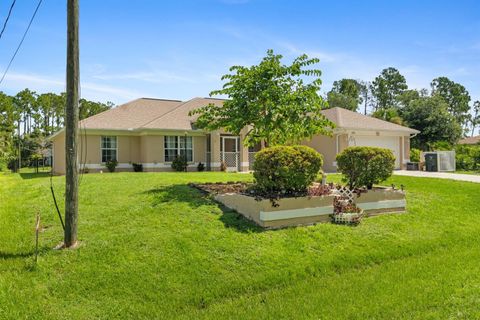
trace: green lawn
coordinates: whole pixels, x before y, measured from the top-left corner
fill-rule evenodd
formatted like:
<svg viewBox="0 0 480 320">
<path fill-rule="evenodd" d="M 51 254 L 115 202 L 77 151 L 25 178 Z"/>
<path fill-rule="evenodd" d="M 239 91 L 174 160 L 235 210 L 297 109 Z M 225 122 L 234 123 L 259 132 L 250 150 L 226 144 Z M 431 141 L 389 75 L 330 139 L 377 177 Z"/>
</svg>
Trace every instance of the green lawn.
<svg viewBox="0 0 480 320">
<path fill-rule="evenodd" d="M 404 184 L 408 193 L 408 214 L 388 215 L 365 219 L 357 228 L 328 224 L 269 231 L 263 231 L 233 212 L 221 209 L 218 205 L 187 186 L 187 182 L 249 180 L 252 176 L 243 174 L 203 173 L 125 173 L 84 175 L 81 182 L 79 231 L 81 246 L 75 250 L 51 250 L 62 240 L 62 231 L 52 205 L 48 175 L 22 174 L 0 174 L 0 319 L 163 319 L 167 318 L 310 319 L 480 319 L 480 184 L 445 180 L 396 176 L 386 183 Z M 41 212 L 43 224 L 46 228 L 40 237 L 41 252 L 37 266 L 33 261 L 34 223 L 36 211 Z M 63 177 L 55 177 L 53 181 L 63 212 Z"/>
<path fill-rule="evenodd" d="M 451 173 L 467 174 L 478 175 L 480 175 L 480 171 L 468 171 L 462 170 L 458 170 L 454 172 Z"/>
</svg>

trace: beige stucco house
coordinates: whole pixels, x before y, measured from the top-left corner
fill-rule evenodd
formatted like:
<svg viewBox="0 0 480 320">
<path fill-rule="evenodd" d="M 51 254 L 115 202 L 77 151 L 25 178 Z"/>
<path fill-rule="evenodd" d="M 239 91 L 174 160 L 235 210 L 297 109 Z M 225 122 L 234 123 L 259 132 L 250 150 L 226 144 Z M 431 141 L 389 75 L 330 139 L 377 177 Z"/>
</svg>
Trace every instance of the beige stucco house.
<svg viewBox="0 0 480 320">
<path fill-rule="evenodd" d="M 190 111 L 211 103 L 222 106 L 224 99 L 196 98 L 187 101 L 141 98 L 80 121 L 79 142 L 78 150 L 80 163 L 91 171 L 105 170 L 105 162 L 113 159 L 118 161 L 117 171 L 132 171 L 132 163 L 142 163 L 145 171 L 170 171 L 172 160 L 179 154 L 186 154 L 189 162 L 189 170 L 195 170 L 199 162 L 205 164 L 207 170 L 218 171 L 223 161 L 229 171 L 249 171 L 253 162 L 254 154 L 262 147 L 248 148 L 242 144 L 244 133 L 234 136 L 223 131 L 207 132 L 195 127 L 195 119 L 189 116 Z M 403 168 L 409 160 L 410 148 L 410 138 L 419 131 L 340 108 L 334 108 L 321 111 L 325 116 L 337 125 L 331 137 L 318 135 L 303 143 L 314 148 L 324 156 L 324 172 L 336 172 L 335 155 L 349 146 L 376 146 L 391 149 L 396 157 L 396 168 Z M 53 147 L 53 171 L 58 174 L 65 174 L 65 135 L 63 129 L 51 136 Z"/>
</svg>

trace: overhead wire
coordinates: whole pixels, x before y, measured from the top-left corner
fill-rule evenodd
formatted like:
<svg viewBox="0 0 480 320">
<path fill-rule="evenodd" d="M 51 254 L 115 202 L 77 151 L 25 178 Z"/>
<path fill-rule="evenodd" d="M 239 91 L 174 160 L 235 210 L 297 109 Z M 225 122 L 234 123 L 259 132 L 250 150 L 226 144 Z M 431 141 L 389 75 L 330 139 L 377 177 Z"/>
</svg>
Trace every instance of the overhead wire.
<svg viewBox="0 0 480 320">
<path fill-rule="evenodd" d="M 10 68 L 14 60 L 22 45 L 31 26 L 37 13 L 39 8 L 43 1 L 44 0 L 39 0 L 35 10 L 22 37 L 21 40 L 18 45 L 3 74 L 0 80 L 0 84 L 2 84 L 4 79 Z"/>
<path fill-rule="evenodd" d="M 5 20 L 1 31 L 0 32 L 0 38 L 1 40 L 1 36 L 2 37 L 7 25 L 12 12 L 14 6 L 16 2 L 16 0 L 13 0 L 9 10 L 7 16 Z"/>
</svg>

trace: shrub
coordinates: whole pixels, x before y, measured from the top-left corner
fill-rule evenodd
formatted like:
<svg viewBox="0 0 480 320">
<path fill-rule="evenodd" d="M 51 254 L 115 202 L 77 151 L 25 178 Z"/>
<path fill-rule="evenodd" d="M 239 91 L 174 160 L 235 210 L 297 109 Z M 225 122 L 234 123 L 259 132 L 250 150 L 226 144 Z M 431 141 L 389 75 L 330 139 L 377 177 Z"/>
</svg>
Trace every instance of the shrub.
<svg viewBox="0 0 480 320">
<path fill-rule="evenodd" d="M 111 172 L 115 172 L 115 170 L 118 164 L 118 161 L 116 160 L 111 160 L 106 162 L 106 166 L 110 173 Z"/>
<path fill-rule="evenodd" d="M 480 145 L 457 145 L 455 149 L 456 153 L 456 170 L 464 170 L 469 171 L 476 170 L 480 170 Z"/>
<path fill-rule="evenodd" d="M 0 172 L 8 170 L 7 169 L 7 163 L 8 161 L 6 159 L 2 158 L 0 158 Z"/>
<path fill-rule="evenodd" d="M 227 168 L 225 161 L 223 161 L 221 162 L 220 171 L 225 172 L 226 172 Z"/>
<path fill-rule="evenodd" d="M 387 149 L 372 147 L 349 147 L 336 156 L 338 170 L 343 174 L 343 181 L 348 183 L 350 189 L 366 186 L 367 188 L 371 189 L 373 185 L 383 181 L 391 176 L 395 165 L 395 158 L 391 150 Z"/>
<path fill-rule="evenodd" d="M 197 166 L 197 171 L 202 172 L 205 170 L 205 165 L 201 162 L 199 162 Z"/>
<path fill-rule="evenodd" d="M 413 162 L 420 162 L 420 155 L 421 151 L 418 149 L 412 148 L 410 151 L 410 161 Z"/>
<path fill-rule="evenodd" d="M 179 172 L 186 171 L 187 165 L 188 165 L 185 156 L 181 155 L 177 155 L 173 161 L 171 165 L 172 169 Z"/>
<path fill-rule="evenodd" d="M 133 168 L 134 172 L 143 172 L 143 164 L 139 163 L 132 163 Z"/>
<path fill-rule="evenodd" d="M 286 193 L 305 192 L 317 176 L 323 163 L 323 157 L 312 148 L 305 146 L 277 146 L 263 149 L 256 154 L 253 166 L 255 182 L 255 187 L 258 192 L 266 194 L 273 193 Z"/>
</svg>

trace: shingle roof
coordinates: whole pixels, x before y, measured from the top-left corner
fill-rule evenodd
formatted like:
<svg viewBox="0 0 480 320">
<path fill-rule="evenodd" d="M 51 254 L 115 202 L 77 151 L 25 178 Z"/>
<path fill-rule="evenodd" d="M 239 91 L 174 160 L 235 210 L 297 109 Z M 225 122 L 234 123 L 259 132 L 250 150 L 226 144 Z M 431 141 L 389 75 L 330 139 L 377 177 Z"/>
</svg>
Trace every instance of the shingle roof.
<svg viewBox="0 0 480 320">
<path fill-rule="evenodd" d="M 459 140 L 458 144 L 480 144 L 480 135 L 477 136 L 464 138 L 464 139 Z"/>
<path fill-rule="evenodd" d="M 207 98 L 195 98 L 184 102 L 177 100 L 169 100 L 146 98 L 140 98 L 114 108 L 81 121 L 81 127 L 88 129 L 111 129 L 126 130 L 130 129 L 139 130 L 164 129 L 169 130 L 191 130 L 195 129 L 193 124 L 196 118 L 188 115 L 190 111 L 207 105 L 210 103 L 221 106 L 225 100 L 221 99 Z M 321 112 L 340 129 L 390 131 L 410 133 L 418 133 L 417 130 L 412 129 L 341 108 L 330 108 Z"/>
<path fill-rule="evenodd" d="M 194 129 L 193 123 L 198 116 L 189 117 L 189 112 L 193 110 L 201 107 L 206 106 L 211 103 L 222 107 L 224 101 L 223 99 L 203 98 L 195 98 L 188 101 L 184 102 L 173 109 L 169 112 L 164 114 L 149 122 L 142 125 L 141 129 L 165 129 L 186 130 L 190 130 Z"/>
<path fill-rule="evenodd" d="M 165 114 L 171 111 L 182 103 L 180 100 L 170 100 L 146 98 L 140 98 L 111 109 L 80 121 L 79 127 L 89 129 L 117 129 L 121 130 L 132 129 L 136 129 L 140 127 L 144 124 Z"/>
<path fill-rule="evenodd" d="M 386 121 L 372 117 L 364 115 L 360 113 L 337 107 L 320 111 L 328 119 L 337 125 L 337 128 L 355 130 L 390 131 L 402 132 L 409 133 L 419 133 L 419 131 L 414 129 L 399 125 Z"/>
</svg>

